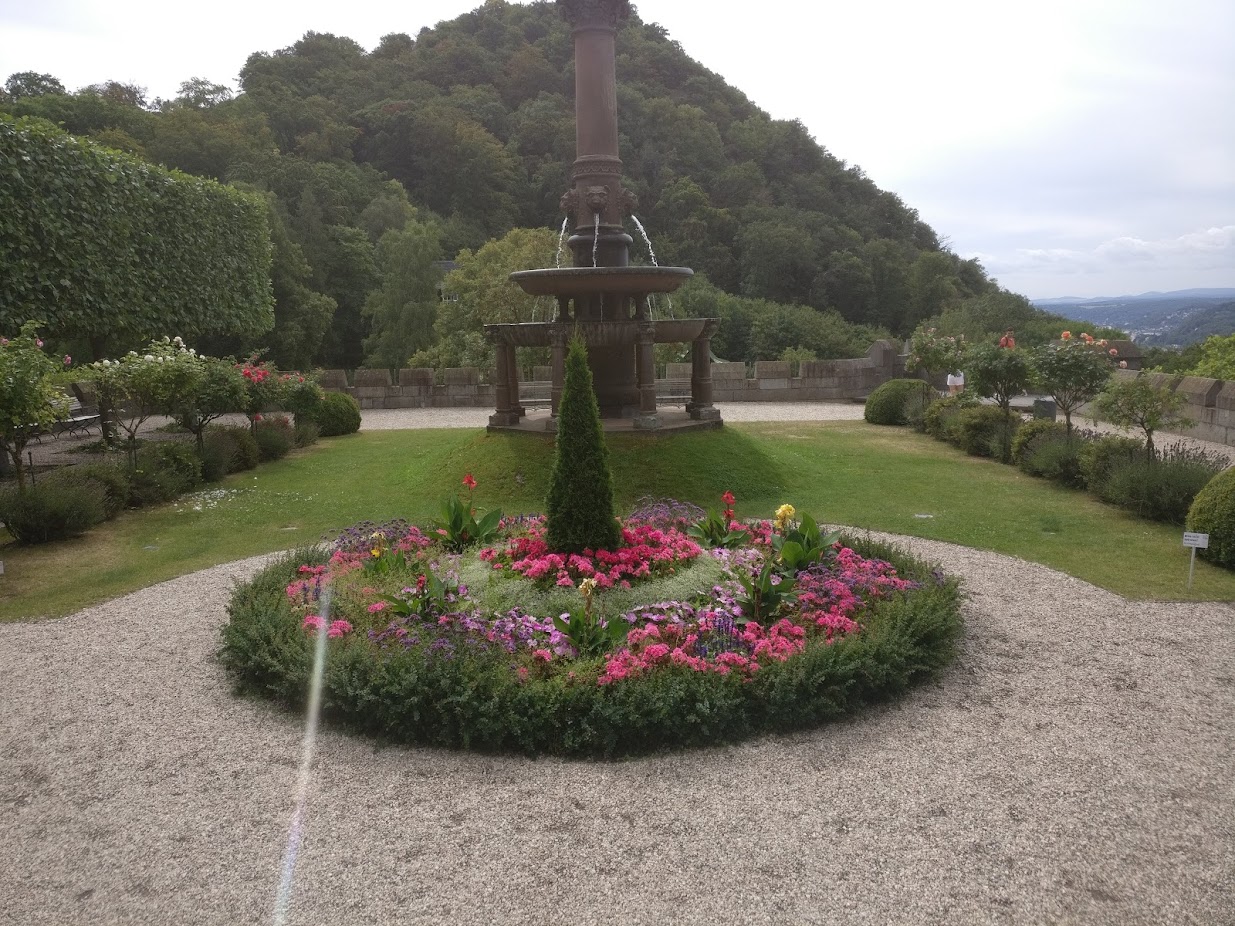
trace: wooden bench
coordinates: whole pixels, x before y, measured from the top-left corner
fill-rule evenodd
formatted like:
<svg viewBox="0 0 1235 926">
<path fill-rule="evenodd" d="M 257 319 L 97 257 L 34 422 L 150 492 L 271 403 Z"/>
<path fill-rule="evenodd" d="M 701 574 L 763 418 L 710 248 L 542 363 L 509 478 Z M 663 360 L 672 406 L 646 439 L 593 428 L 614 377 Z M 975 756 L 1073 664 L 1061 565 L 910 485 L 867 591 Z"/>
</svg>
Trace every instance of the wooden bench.
<svg viewBox="0 0 1235 926">
<path fill-rule="evenodd" d="M 51 432 L 56 439 L 62 434 L 67 434 L 71 437 L 88 434 L 91 428 L 97 426 L 101 428 L 101 417 L 96 407 L 84 404 L 85 395 L 77 384 L 71 384 L 73 394 L 70 399 L 69 412 L 68 417 L 54 424 Z"/>
</svg>

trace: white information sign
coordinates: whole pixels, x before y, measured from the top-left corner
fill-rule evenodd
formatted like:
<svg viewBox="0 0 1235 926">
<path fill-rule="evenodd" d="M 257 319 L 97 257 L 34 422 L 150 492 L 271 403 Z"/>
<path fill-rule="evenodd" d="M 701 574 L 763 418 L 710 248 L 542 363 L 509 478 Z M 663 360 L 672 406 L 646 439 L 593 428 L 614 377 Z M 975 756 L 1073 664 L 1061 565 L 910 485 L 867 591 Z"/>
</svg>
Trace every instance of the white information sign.
<svg viewBox="0 0 1235 926">
<path fill-rule="evenodd" d="M 1209 544 L 1209 533 L 1188 532 L 1183 533 L 1183 546 L 1187 547 L 1207 549 Z"/>
</svg>

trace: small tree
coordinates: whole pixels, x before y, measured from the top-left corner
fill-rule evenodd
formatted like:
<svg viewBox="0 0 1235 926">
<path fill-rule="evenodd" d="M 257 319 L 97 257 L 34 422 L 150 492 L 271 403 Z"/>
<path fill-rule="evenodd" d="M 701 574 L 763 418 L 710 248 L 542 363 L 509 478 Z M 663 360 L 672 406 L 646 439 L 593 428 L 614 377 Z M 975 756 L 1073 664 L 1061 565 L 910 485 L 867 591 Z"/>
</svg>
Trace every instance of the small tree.
<svg viewBox="0 0 1235 926">
<path fill-rule="evenodd" d="M 964 345 L 963 336 L 958 338 L 938 334 L 936 328 L 919 325 L 911 335 L 909 352 L 906 362 L 906 372 L 912 375 L 919 370 L 924 370 L 930 375 L 958 372 L 963 367 Z M 922 394 L 922 408 L 923 414 L 930 401 L 932 395 L 924 390 Z"/>
<path fill-rule="evenodd" d="M 58 369 L 56 363 L 42 351 L 43 343 L 36 335 L 37 321 L 23 324 L 20 335 L 11 340 L 0 338 L 0 441 L 7 456 L 12 461 L 20 489 L 25 487 L 25 471 L 22 458 L 23 451 L 32 437 L 40 431 L 68 415 L 69 398 L 54 384 L 53 377 Z"/>
<path fill-rule="evenodd" d="M 177 357 L 183 353 L 193 356 L 193 350 L 185 348 L 179 337 L 174 340 L 165 338 L 150 342 L 142 355 L 131 351 L 119 360 L 102 359 L 81 370 L 94 384 L 101 410 L 107 409 L 107 420 L 104 425 L 106 435 L 117 424 L 126 434 L 130 468 L 136 466 L 136 445 L 138 429 L 153 415 L 168 413 L 171 393 L 186 381 L 188 369 L 176 366 Z"/>
<path fill-rule="evenodd" d="M 968 381 L 980 396 L 994 398 L 1005 419 L 1002 437 L 1002 460 L 1010 459 L 1011 446 L 1010 421 L 1010 403 L 1012 398 L 1023 393 L 1031 377 L 1031 368 L 1025 352 L 1017 349 L 1008 349 L 989 344 L 973 346 L 965 353 L 964 362 Z"/>
<path fill-rule="evenodd" d="M 570 343 L 559 407 L 555 459 L 546 506 L 547 527 L 546 538 L 549 548 L 557 553 L 579 553 L 585 550 L 616 549 L 621 543 L 621 533 L 615 517 L 611 476 L 608 457 L 585 346 L 577 334 Z"/>
<path fill-rule="evenodd" d="M 1096 400 L 1096 410 L 1101 417 L 1120 428 L 1139 429 L 1144 434 L 1147 458 L 1151 462 L 1156 459 L 1153 438 L 1154 433 L 1165 428 L 1183 428 L 1195 423 L 1182 413 L 1187 399 L 1169 387 L 1155 385 L 1151 378 L 1142 373 L 1133 378 L 1119 379 L 1110 382 Z M 1172 383 L 1177 386 L 1179 377 Z"/>
<path fill-rule="evenodd" d="M 185 352 L 177 356 L 173 365 L 177 374 L 176 385 L 168 392 L 168 409 L 178 423 L 194 434 L 199 454 L 204 450 L 204 431 L 208 424 L 225 414 L 244 411 L 247 398 L 244 378 L 234 364 L 229 360 L 203 356 Z"/>
<path fill-rule="evenodd" d="M 1071 439 L 1072 431 L 1071 415 L 1076 409 L 1095 398 L 1109 381 L 1117 353 L 1106 342 L 1072 338 L 1066 330 L 1060 343 L 1040 346 L 1031 355 L 1034 379 L 1040 389 L 1052 396 L 1058 409 L 1064 413 L 1067 437 Z"/>
</svg>

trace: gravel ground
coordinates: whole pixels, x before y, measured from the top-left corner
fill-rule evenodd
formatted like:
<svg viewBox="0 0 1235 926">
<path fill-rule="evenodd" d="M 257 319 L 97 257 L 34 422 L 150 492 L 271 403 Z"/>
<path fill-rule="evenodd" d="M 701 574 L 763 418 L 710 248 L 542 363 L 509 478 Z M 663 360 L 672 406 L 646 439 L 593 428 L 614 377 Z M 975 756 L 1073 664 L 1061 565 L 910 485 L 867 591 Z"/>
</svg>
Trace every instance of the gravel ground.
<svg viewBox="0 0 1235 926">
<path fill-rule="evenodd" d="M 289 924 L 485 923 L 1086 924 L 1235 925 L 1235 606 L 1131 602 L 1044 567 L 938 542 L 904 539 L 902 544 L 965 581 L 967 630 L 958 660 L 944 675 L 898 701 L 807 734 L 761 738 L 736 746 L 608 764 L 487 757 L 425 749 L 377 748 L 369 741 L 327 729 L 318 740 Z M 214 656 L 232 583 L 259 568 L 255 558 L 176 579 L 60 620 L 0 625 L 0 676 L 5 680 L 0 745 L 0 924 L 245 924 L 271 921 L 301 756 L 302 719 L 233 695 Z"/>
</svg>

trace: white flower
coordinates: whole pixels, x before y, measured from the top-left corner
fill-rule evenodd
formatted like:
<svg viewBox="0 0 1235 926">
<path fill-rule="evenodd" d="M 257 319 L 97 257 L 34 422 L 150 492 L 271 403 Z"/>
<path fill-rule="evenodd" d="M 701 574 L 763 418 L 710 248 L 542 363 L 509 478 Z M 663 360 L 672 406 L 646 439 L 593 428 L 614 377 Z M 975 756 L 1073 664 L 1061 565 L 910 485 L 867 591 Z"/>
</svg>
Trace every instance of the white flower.
<svg viewBox="0 0 1235 926">
<path fill-rule="evenodd" d="M 145 355 L 144 359 L 149 362 L 153 362 L 154 360 L 154 356 L 150 354 L 146 354 L 148 355 Z"/>
</svg>

